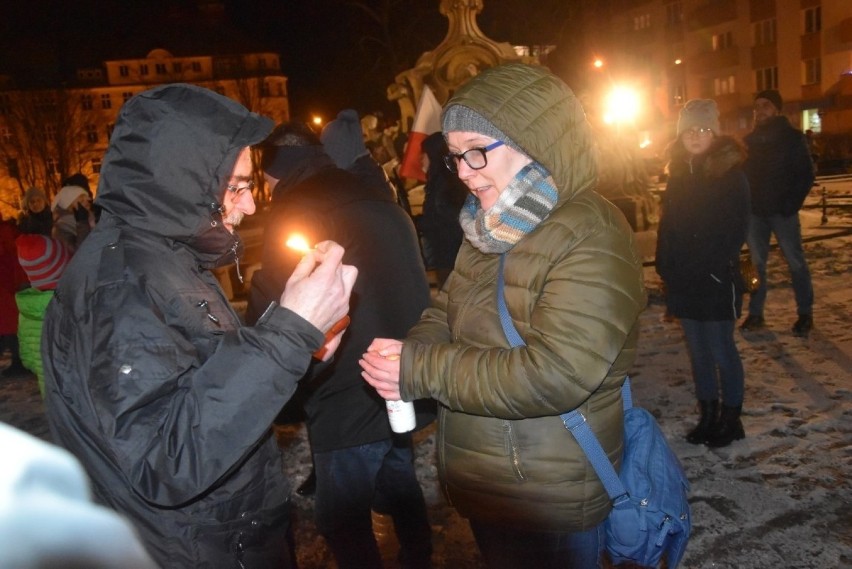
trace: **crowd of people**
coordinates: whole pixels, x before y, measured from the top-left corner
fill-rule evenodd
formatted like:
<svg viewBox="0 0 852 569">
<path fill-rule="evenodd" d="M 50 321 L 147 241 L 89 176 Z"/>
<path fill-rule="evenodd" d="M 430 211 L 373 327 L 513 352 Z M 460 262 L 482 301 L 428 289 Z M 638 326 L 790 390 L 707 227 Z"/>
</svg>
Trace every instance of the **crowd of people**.
<svg viewBox="0 0 852 569">
<path fill-rule="evenodd" d="M 296 567 L 289 505 L 291 492 L 271 426 L 291 398 L 302 408 L 311 445 L 317 526 L 340 568 L 382 568 L 370 512 L 390 514 L 400 543 L 399 565 L 406 568 L 431 568 L 432 544 L 426 505 L 414 468 L 411 434 L 391 430 L 385 401 L 415 401 L 415 430 L 436 421 L 437 468 L 447 500 L 467 519 L 487 567 L 601 568 L 610 499 L 559 415 L 578 408 L 615 465 L 620 464 L 623 441 L 621 387 L 634 362 L 646 295 L 632 228 L 619 210 L 596 191 L 599 163 L 593 135 L 579 100 L 566 84 L 543 67 L 511 63 L 483 71 L 456 91 L 442 109 L 442 129 L 424 142 L 426 198 L 418 220 L 404 210 L 404 187 L 392 181 L 374 153 L 357 110 L 345 109 L 319 135 L 300 122 L 277 124 L 212 91 L 183 83 L 157 87 L 131 98 L 122 108 L 103 162 L 95 200 L 82 173 L 67 178 L 52 200 L 38 187 L 24 192 L 20 219 L 2 225 L 3 297 L 3 339 L 12 357 L 6 380 L 31 369 L 37 376 L 57 454 L 1 429 L 0 437 L 21 450 L 17 465 L 40 459 L 53 483 L 79 487 L 81 465 L 97 506 L 82 492 L 62 516 L 67 538 L 95 519 L 115 541 L 99 551 L 83 538 L 58 540 L 85 567 Z M 788 123 L 778 91 L 760 91 L 754 99 L 754 129 L 742 142 L 722 132 L 717 104 L 711 99 L 692 99 L 683 106 L 671 145 L 655 263 L 665 285 L 668 313 L 681 322 L 692 367 L 699 422 L 684 435 L 689 443 L 720 447 L 742 439 L 745 374 L 734 337 L 746 293 L 738 265 L 745 243 L 760 276 L 760 288 L 750 299 L 744 334 L 763 326 L 769 237 L 773 232 L 791 269 L 798 310 L 792 333 L 805 337 L 812 328 L 813 295 L 797 216 L 815 175 L 804 135 Z M 253 272 L 246 315 L 238 316 L 211 270 L 241 261 L 243 250 L 237 227 L 257 210 L 253 192 L 259 172 L 272 189 L 260 270 Z M 54 566 L 56 550 L 36 556 L 37 530 L 16 532 L 16 547 L 0 548 L 0 566 Z M 25 500 L 0 508 L 0 527 L 38 527 Z M 498 313 L 498 290 L 524 345 L 512 348 Z M 25 486 L 25 467 L 0 482 Z M 426 269 L 438 274 L 438 291 L 431 295 Z M 305 246 L 286 247 L 296 235 Z"/>
</svg>

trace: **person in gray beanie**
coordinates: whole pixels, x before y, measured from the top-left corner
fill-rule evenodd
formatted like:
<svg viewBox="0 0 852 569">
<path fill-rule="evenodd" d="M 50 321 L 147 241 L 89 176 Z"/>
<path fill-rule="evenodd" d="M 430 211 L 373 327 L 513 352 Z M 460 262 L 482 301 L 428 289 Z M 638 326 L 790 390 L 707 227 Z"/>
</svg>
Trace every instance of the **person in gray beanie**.
<svg viewBox="0 0 852 569">
<path fill-rule="evenodd" d="M 440 402 L 436 443 L 441 484 L 450 502 L 468 520 L 487 567 L 586 568 L 600 566 L 603 522 L 612 505 L 598 478 L 590 470 L 584 452 L 566 432 L 558 415 L 574 408 L 582 412 L 610 458 L 619 466 L 623 434 L 620 390 L 635 355 L 639 316 L 645 305 L 641 261 L 635 249 L 631 229 L 622 212 L 596 192 L 597 166 L 591 129 L 578 99 L 565 83 L 542 67 L 513 63 L 488 69 L 465 83 L 444 106 L 442 124 L 449 151 L 443 162 L 465 185 L 469 193 L 459 215 L 465 238 L 445 285 L 404 340 L 377 337 L 363 356 L 364 377 L 385 399 L 409 401 L 429 395 Z M 494 300 L 503 292 L 510 319 L 525 345 L 509 344 Z M 505 287 L 498 288 L 498 274 L 503 276 Z"/>
<path fill-rule="evenodd" d="M 688 443 L 721 447 L 745 437 L 740 417 L 744 394 L 744 368 L 734 337 L 734 330 L 741 311 L 744 288 L 738 269 L 740 252 L 746 237 L 750 213 L 748 184 L 741 167 L 746 154 L 741 144 L 731 137 L 721 135 L 717 104 L 711 99 L 695 99 L 687 102 L 681 111 L 677 125 L 678 138 L 669 146 L 668 181 L 662 196 L 662 213 L 658 230 L 655 266 L 665 285 L 667 313 L 678 319 L 683 329 L 691 364 L 695 393 L 700 412 L 699 423 L 686 434 Z"/>
<path fill-rule="evenodd" d="M 677 125 L 677 133 L 678 137 L 682 136 L 684 132 L 693 129 L 709 131 L 713 134 L 720 134 L 719 112 L 718 107 L 715 101 L 711 99 L 693 99 L 686 103 L 680 113 Z"/>
<path fill-rule="evenodd" d="M 743 139 L 749 151 L 744 167 L 750 185 L 752 212 L 749 228 L 748 244 L 751 257 L 760 278 L 760 287 L 750 298 L 747 317 L 740 327 L 746 332 L 765 328 L 764 309 L 767 295 L 766 274 L 771 235 L 774 234 L 790 270 L 798 317 L 792 327 L 792 334 L 806 338 L 813 326 L 813 313 L 814 294 L 811 277 L 803 248 L 799 212 L 812 187 L 815 176 L 813 163 L 804 133 L 793 127 L 781 111 L 784 103 L 778 90 L 766 90 L 758 93 L 754 100 L 754 129 Z"/>
<path fill-rule="evenodd" d="M 374 158 L 366 146 L 358 113 L 353 109 L 345 109 L 338 114 L 336 119 L 331 121 L 323 128 L 320 138 L 323 148 L 336 166 L 353 174 L 365 184 L 389 193 L 393 198 L 397 199 L 397 192 L 384 170 Z"/>
</svg>

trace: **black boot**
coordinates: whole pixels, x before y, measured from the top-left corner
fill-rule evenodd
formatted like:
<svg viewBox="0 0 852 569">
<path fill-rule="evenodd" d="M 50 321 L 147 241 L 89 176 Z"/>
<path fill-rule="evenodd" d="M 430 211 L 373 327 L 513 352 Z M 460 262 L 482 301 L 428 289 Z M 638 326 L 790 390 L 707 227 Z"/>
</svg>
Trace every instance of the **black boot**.
<svg viewBox="0 0 852 569">
<path fill-rule="evenodd" d="M 811 314 L 799 314 L 797 321 L 793 325 L 792 331 L 795 336 L 802 337 L 807 337 L 813 327 L 813 319 Z"/>
<path fill-rule="evenodd" d="M 686 437 L 687 442 L 694 444 L 706 444 L 708 435 L 715 424 L 717 419 L 719 404 L 718 400 L 707 400 L 703 401 L 699 400 L 700 418 L 697 426 L 688 433 Z"/>
<path fill-rule="evenodd" d="M 741 410 L 742 406 L 732 407 L 722 405 L 720 415 L 718 421 L 715 426 L 708 435 L 706 444 L 710 447 L 722 447 L 727 446 L 735 440 L 743 439 L 745 435 L 742 423 L 740 419 Z"/>
</svg>

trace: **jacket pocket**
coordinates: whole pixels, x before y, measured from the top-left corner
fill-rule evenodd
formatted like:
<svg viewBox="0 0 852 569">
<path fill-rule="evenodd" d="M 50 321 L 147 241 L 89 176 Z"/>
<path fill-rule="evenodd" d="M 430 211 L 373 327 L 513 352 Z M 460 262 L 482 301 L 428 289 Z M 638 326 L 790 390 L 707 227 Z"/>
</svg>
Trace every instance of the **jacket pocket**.
<svg viewBox="0 0 852 569">
<path fill-rule="evenodd" d="M 515 476 L 520 481 L 526 481 L 526 476 L 523 467 L 521 458 L 520 447 L 511 421 L 507 420 L 502 420 L 501 422 L 504 433 L 505 441 L 505 447 L 506 453 L 510 460 L 510 465 Z"/>
<path fill-rule="evenodd" d="M 288 502 L 260 512 L 244 512 L 237 519 L 221 523 L 200 524 L 196 526 L 195 539 L 199 564 L 206 567 L 250 569 L 265 569 L 271 567 L 291 567 L 291 549 L 290 506 Z"/>
</svg>

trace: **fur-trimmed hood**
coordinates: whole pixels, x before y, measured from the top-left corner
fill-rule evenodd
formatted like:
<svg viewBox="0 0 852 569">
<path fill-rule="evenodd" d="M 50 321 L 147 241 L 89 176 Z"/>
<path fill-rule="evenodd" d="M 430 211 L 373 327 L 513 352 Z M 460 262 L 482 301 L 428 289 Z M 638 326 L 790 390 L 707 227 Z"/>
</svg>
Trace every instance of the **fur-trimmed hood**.
<svg viewBox="0 0 852 569">
<path fill-rule="evenodd" d="M 747 154 L 744 145 L 732 136 L 724 135 L 716 138 L 711 145 L 707 152 L 701 155 L 694 156 L 688 153 L 679 139 L 675 140 L 669 147 L 670 162 L 667 166 L 668 173 L 672 176 L 678 176 L 701 171 L 711 178 L 720 178 L 732 168 L 743 164 Z"/>
</svg>

